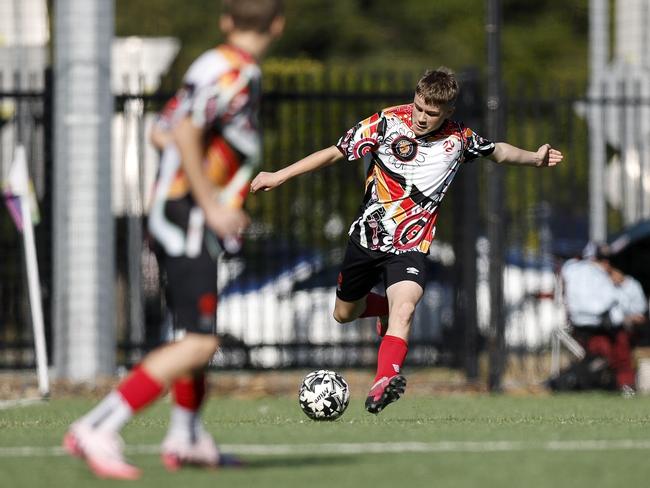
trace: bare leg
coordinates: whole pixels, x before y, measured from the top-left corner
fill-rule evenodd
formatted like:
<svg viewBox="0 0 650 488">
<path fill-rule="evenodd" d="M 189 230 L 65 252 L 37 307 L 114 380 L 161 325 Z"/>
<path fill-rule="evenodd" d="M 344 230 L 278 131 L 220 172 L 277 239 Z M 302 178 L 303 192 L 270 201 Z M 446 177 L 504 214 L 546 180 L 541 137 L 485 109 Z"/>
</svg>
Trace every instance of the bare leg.
<svg viewBox="0 0 650 488">
<path fill-rule="evenodd" d="M 344 301 L 337 297 L 333 314 L 335 320 L 340 323 L 348 323 L 358 318 L 366 308 L 366 297 L 365 297 L 353 302 Z"/>
<path fill-rule="evenodd" d="M 365 406 L 367 411 L 374 414 L 378 414 L 388 405 L 399 399 L 406 389 L 406 379 L 400 372 L 408 351 L 408 337 L 415 307 L 421 298 L 423 293 L 421 286 L 411 281 L 401 281 L 388 287 L 387 294 L 389 305 L 389 319 L 387 331 L 380 344 L 377 361 L 377 373 L 373 384 L 366 399 Z"/>
<path fill-rule="evenodd" d="M 387 334 L 400 338 L 407 341 L 416 305 L 420 300 L 423 294 L 423 290 L 421 286 L 412 281 L 401 281 L 390 286 L 387 290 L 387 296 L 389 303 L 389 320 Z"/>
<path fill-rule="evenodd" d="M 164 385 L 168 387 L 176 380 L 184 377 L 189 378 L 195 372 L 200 371 L 206 367 L 219 346 L 219 340 L 216 336 L 188 333 L 185 337 L 178 341 L 161 347 L 148 354 L 142 362 L 142 367 L 154 378 Z"/>
</svg>

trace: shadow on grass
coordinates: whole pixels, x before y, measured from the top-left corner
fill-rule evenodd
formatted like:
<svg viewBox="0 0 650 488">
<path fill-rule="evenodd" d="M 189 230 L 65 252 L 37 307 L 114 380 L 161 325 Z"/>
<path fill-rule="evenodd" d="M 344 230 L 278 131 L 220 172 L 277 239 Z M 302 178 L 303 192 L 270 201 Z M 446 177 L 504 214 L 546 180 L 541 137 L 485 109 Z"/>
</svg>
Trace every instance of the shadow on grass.
<svg viewBox="0 0 650 488">
<path fill-rule="evenodd" d="M 247 459 L 244 460 L 244 464 L 240 466 L 223 466 L 218 469 L 237 470 L 264 469 L 276 468 L 310 466 L 328 466 L 350 464 L 356 462 L 356 456 L 352 455 L 339 456 L 337 455 L 326 455 L 321 456 L 315 455 L 302 455 L 298 456 L 292 455 L 281 456 Z"/>
</svg>

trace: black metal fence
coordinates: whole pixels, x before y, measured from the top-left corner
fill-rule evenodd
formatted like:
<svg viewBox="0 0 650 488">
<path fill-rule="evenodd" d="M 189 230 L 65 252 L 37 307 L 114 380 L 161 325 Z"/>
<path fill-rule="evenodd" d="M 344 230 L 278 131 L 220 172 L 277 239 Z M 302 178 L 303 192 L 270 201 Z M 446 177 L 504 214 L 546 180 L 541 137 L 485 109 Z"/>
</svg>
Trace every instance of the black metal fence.
<svg viewBox="0 0 650 488">
<path fill-rule="evenodd" d="M 362 199 L 363 163 L 342 163 L 289 182 L 276 191 L 251 197 L 246 206 L 253 219 L 242 255 L 224 257 L 219 268 L 220 305 L 218 323 L 227 344 L 215 361 L 222 367 L 271 368 L 303 366 L 357 366 L 373 364 L 377 345 L 372 320 L 342 326 L 331 319 L 337 270 L 345 246 L 347 229 Z M 506 91 L 506 141 L 533 150 L 546 141 L 565 152 L 565 161 L 558 169 L 508 168 L 506 174 L 506 268 L 504 272 L 507 322 L 506 337 L 510 352 L 546 351 L 552 330 L 564 316 L 555 293 L 554 269 L 557 257 L 572 253 L 586 241 L 588 233 L 588 128 L 580 108 L 589 102 L 578 91 L 556 86 L 514 87 Z M 489 323 L 485 229 L 483 167 L 490 162 L 478 161 L 463 168 L 442 208 L 436 242 L 429 261 L 431 282 L 416 315 L 409 357 L 411 365 L 445 364 L 474 369 Z M 411 101 L 417 74 L 404 73 L 324 72 L 319 75 L 266 77 L 262 116 L 264 132 L 264 170 L 276 170 L 315 150 L 331 145 L 353 124 L 384 107 Z M 164 340 L 167 329 L 161 278 L 148 247 L 138 247 L 140 293 L 133 294 L 127 257 L 133 251 L 129 233 L 144 228 L 142 216 L 117 215 L 118 359 L 124 365 L 138 360 L 142 353 Z M 52 281 L 50 261 L 50 138 L 49 93 L 0 92 L 0 105 L 13 107 L 1 112 L 3 177 L 7 168 L 8 146 L 28 139 L 30 168 L 37 179 L 37 192 L 44 221 L 36 228 L 47 331 L 51 330 L 48 296 Z M 5 210 L 0 211 L 0 368 L 29 367 L 33 359 L 21 241 Z M 467 72 L 456 115 L 481 134 L 483 118 L 482 81 Z M 168 94 L 116 97 L 117 117 L 124 116 L 129 100 L 141 102 L 141 123 L 164 103 Z M 609 206 L 611 231 L 622 225 L 621 212 L 612 201 Z M 625 98 L 591 101 L 621 107 L 632 105 Z M 156 165 L 146 159 L 145 140 L 140 140 L 141 165 Z M 141 307 L 140 315 L 131 313 L 133 307 Z"/>
<path fill-rule="evenodd" d="M 40 222 L 35 228 L 35 238 L 41 278 L 43 307 L 45 312 L 47 342 L 51 345 L 50 306 L 52 241 L 51 236 L 51 160 L 52 99 L 50 87 L 50 71 L 29 76 L 14 75 L 9 79 L 0 76 L 0 180 L 0 184 L 4 184 L 17 145 L 22 144 L 28 155 L 28 165 L 39 207 Z M 6 207 L 2 205 L 0 212 L 0 368 L 21 368 L 34 365 L 34 351 L 22 237 L 17 231 Z"/>
<path fill-rule="evenodd" d="M 340 164 L 287 183 L 277 191 L 248 198 L 247 208 L 253 219 L 241 255 L 224 258 L 219 269 L 220 293 L 218 327 L 227 339 L 216 362 L 227 367 L 268 368 L 328 365 L 333 366 L 359 366 L 374 363 L 377 342 L 373 320 L 368 319 L 344 326 L 336 324 L 332 317 L 335 283 L 346 242 L 347 230 L 354 218 L 362 198 L 365 170 L 361 162 Z M 349 127 L 382 108 L 412 101 L 417 74 L 344 72 L 337 75 L 329 74 L 266 78 L 261 122 L 264 130 L 264 154 L 262 170 L 276 170 L 314 151 L 334 144 Z M 454 333 L 454 294 L 458 284 L 454 280 L 453 249 L 450 243 L 436 246 L 437 254 L 430 261 L 431 283 L 415 321 L 409 356 L 411 364 L 456 364 L 459 352 L 449 338 Z M 137 362 L 143 351 L 157 344 L 166 332 L 164 305 L 153 293 L 148 301 L 146 330 L 139 335 L 145 341 L 133 341 L 130 331 L 133 324 L 125 324 L 120 334 L 119 348 L 124 362 Z M 467 74 L 464 79 L 467 88 L 458 106 L 459 112 L 478 122 L 481 113 L 476 80 Z M 143 97 L 145 112 L 155 109 L 166 97 Z M 158 269 L 150 267 L 144 273 L 145 281 L 155 283 Z M 135 97 L 119 97 L 120 108 Z M 127 224 L 117 227 L 126 230 Z"/>
</svg>

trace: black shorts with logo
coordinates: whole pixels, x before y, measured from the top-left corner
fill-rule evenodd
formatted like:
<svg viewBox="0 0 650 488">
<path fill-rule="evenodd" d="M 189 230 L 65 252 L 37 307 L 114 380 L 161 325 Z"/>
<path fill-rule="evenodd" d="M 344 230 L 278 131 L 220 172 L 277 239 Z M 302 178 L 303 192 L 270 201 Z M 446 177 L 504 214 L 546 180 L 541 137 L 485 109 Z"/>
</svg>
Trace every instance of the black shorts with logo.
<svg viewBox="0 0 650 488">
<path fill-rule="evenodd" d="M 418 251 L 412 251 L 400 254 L 387 253 L 370 250 L 362 247 L 354 241 L 349 240 L 342 266 L 338 277 L 337 290 L 337 298 L 347 302 L 354 302 L 366 296 L 372 288 L 383 280 L 384 285 L 386 289 L 392 285 L 401 281 L 412 281 L 418 284 L 424 289 L 426 278 L 426 255 Z"/>
<path fill-rule="evenodd" d="M 190 257 L 185 255 L 175 256 L 169 256 L 158 242 L 155 247 L 156 255 L 160 268 L 164 271 L 167 308 L 171 314 L 175 334 L 182 331 L 203 334 L 216 334 L 217 278 L 217 262 L 208 249 L 206 243 L 206 236 L 204 236 L 200 251 L 197 255 Z M 189 215 L 194 203 L 191 198 L 187 197 L 182 199 L 168 201 L 165 206 L 165 214 L 166 218 L 187 233 Z"/>
</svg>

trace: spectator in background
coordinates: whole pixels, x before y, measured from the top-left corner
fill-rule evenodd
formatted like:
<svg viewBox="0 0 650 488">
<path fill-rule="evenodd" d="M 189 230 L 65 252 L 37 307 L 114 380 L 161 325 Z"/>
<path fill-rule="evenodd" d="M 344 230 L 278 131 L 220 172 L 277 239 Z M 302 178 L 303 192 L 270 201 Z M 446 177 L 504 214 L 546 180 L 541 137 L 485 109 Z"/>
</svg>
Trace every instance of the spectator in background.
<svg viewBox="0 0 650 488">
<path fill-rule="evenodd" d="M 647 300 L 639 283 L 612 266 L 609 259 L 609 251 L 606 246 L 591 244 L 586 247 L 583 259 L 571 259 L 564 264 L 561 271 L 564 289 L 564 298 L 574 338 L 585 348 L 588 360 L 595 357 L 603 358 L 614 374 L 616 387 L 624 393 L 634 392 L 636 374 L 632 359 L 631 346 L 631 326 L 646 322 Z"/>
<path fill-rule="evenodd" d="M 629 334 L 632 348 L 640 344 L 648 346 L 650 337 L 650 324 L 648 318 L 648 299 L 644 293 L 642 285 L 634 278 L 625 274 L 619 269 L 612 267 L 611 276 L 614 283 L 618 291 L 618 306 L 616 312 L 622 319 L 625 327 Z"/>
<path fill-rule="evenodd" d="M 564 292 L 564 299 L 571 325 L 576 328 L 597 328 L 611 325 L 610 311 L 616 303 L 616 289 L 610 277 L 611 266 L 609 262 L 608 251 L 604 246 L 594 246 L 590 244 L 586 247 L 582 258 L 569 259 L 561 268 L 561 275 Z"/>
<path fill-rule="evenodd" d="M 626 327 L 632 331 L 634 327 L 647 323 L 648 300 L 644 293 L 642 286 L 637 280 L 630 276 L 625 274 L 617 268 L 611 266 L 610 276 L 617 290 L 617 305 L 613 311 L 616 316 L 616 320 L 622 322 Z"/>
</svg>

